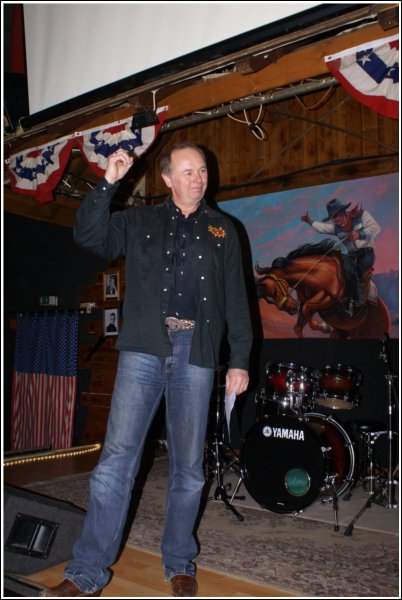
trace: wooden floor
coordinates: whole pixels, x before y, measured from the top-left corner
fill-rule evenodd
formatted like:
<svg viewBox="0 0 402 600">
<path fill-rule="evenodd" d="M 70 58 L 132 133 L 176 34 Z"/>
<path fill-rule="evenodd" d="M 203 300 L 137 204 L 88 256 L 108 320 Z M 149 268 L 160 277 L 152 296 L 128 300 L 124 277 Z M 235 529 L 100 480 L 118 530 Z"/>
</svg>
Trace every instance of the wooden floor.
<svg viewBox="0 0 402 600">
<path fill-rule="evenodd" d="M 135 548 L 126 546 L 120 556 L 118 561 L 112 568 L 113 575 L 109 584 L 104 588 L 101 597 L 170 597 L 170 584 L 164 580 L 164 575 L 160 555 Z M 70 475 L 91 470 L 98 460 L 99 451 L 87 454 L 19 464 L 4 467 L 4 481 L 6 485 L 19 486 L 37 481 L 42 481 L 65 475 Z M 197 571 L 197 579 L 199 586 L 199 597 L 295 597 L 295 594 L 273 588 L 225 574 L 199 567 Z M 65 562 L 29 576 L 31 580 L 50 586 L 57 584 L 62 580 Z"/>
</svg>

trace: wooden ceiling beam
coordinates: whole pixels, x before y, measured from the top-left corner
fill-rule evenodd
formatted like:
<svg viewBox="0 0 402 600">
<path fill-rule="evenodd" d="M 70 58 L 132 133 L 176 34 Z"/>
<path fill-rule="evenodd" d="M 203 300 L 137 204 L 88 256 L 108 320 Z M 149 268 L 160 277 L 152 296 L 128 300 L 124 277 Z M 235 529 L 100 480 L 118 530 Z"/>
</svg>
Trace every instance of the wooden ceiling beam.
<svg viewBox="0 0 402 600">
<path fill-rule="evenodd" d="M 39 203 L 31 196 L 17 193 L 6 187 L 4 190 L 3 204 L 3 208 L 5 212 L 31 219 L 69 227 L 73 227 L 75 222 L 76 212 L 81 203 L 81 200 L 55 195 L 55 199 L 51 202 L 43 203 Z"/>
<path fill-rule="evenodd" d="M 165 100 L 169 106 L 168 120 L 193 112 L 205 109 L 245 97 L 265 92 L 307 79 L 328 75 L 329 71 L 324 61 L 324 57 L 367 42 L 384 37 L 384 31 L 376 24 L 362 30 L 347 34 L 306 47 L 281 57 L 275 63 L 271 64 L 255 73 L 244 75 L 237 72 L 225 75 L 218 79 L 207 80 L 192 87 L 174 93 Z M 388 36 L 398 32 L 398 28 L 387 33 Z"/>
<path fill-rule="evenodd" d="M 367 42 L 384 37 L 384 30 L 375 23 L 302 48 L 280 57 L 273 63 L 255 72 L 245 75 L 240 72 L 230 72 L 219 77 L 207 77 L 202 80 L 189 80 L 183 88 L 183 82 L 179 85 L 162 87 L 158 90 L 161 102 L 156 93 L 156 100 L 159 106 L 165 105 L 169 107 L 167 121 L 198 111 L 205 110 L 255 94 L 264 93 L 279 87 L 290 85 L 305 79 L 314 78 L 329 73 L 324 61 L 324 56 Z M 71 135 L 77 131 L 87 129 L 130 117 L 146 101 L 146 93 L 151 100 L 151 92 L 133 90 L 122 97 L 108 100 L 108 105 L 103 106 L 101 112 L 82 114 L 71 114 L 21 133 L 5 138 L 4 149 L 5 157 L 16 152 L 46 143 L 65 135 Z M 387 36 L 398 33 L 399 28 L 394 28 L 387 31 Z M 156 81 L 155 88 L 159 87 Z"/>
</svg>

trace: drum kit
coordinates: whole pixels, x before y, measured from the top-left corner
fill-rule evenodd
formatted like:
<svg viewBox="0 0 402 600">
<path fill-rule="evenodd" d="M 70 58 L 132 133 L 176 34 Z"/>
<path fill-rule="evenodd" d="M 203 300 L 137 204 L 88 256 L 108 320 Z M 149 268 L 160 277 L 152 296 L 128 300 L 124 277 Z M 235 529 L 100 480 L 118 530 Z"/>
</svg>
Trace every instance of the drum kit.
<svg viewBox="0 0 402 600">
<path fill-rule="evenodd" d="M 260 505 L 274 512 L 297 514 L 306 508 L 319 496 L 323 502 L 332 502 L 337 520 L 337 499 L 353 484 L 356 461 L 354 445 L 347 432 L 333 416 L 316 412 L 319 406 L 333 410 L 351 410 L 360 404 L 359 386 L 362 378 L 358 370 L 343 364 L 326 365 L 320 371 L 293 362 L 267 363 L 265 386 L 256 399 L 260 405 L 258 419 L 246 436 L 242 445 L 240 461 L 244 484 L 251 495 Z"/>
<path fill-rule="evenodd" d="M 318 498 L 324 503 L 332 503 L 335 521 L 334 528 L 338 532 L 338 498 L 349 492 L 347 499 L 351 496 L 351 491 L 357 482 L 357 462 L 355 444 L 345 429 L 332 414 L 322 414 L 319 407 L 333 411 L 354 409 L 360 405 L 359 387 L 362 380 L 361 372 L 356 368 L 342 364 L 329 364 L 318 370 L 291 362 L 280 362 L 266 364 L 265 386 L 256 396 L 257 411 L 256 420 L 242 440 L 240 450 L 234 451 L 227 443 L 222 424 L 229 430 L 222 411 L 222 401 L 218 399 L 214 434 L 207 444 L 206 463 L 209 467 L 208 478 L 216 476 L 218 484 L 213 499 L 223 501 L 234 513 L 239 520 L 244 519 L 232 504 L 237 495 L 240 485 L 244 484 L 251 497 L 262 507 L 274 512 L 296 514 L 300 513 Z M 362 426 L 360 432 L 364 445 L 363 470 L 361 474 L 364 488 L 369 495 L 369 501 L 362 510 L 383 493 L 384 486 L 372 478 L 374 445 L 377 438 L 384 434 L 389 434 L 389 430 L 372 432 L 369 427 Z M 239 477 L 231 498 L 226 494 L 232 485 L 224 486 L 223 477 L 229 471 Z M 388 507 L 396 506 L 390 492 Z M 395 481 L 389 481 L 387 487 L 394 485 Z M 361 510 L 353 522 L 361 515 Z M 351 527 L 345 535 L 350 535 Z M 394 423 L 388 424 L 393 429 Z"/>
</svg>

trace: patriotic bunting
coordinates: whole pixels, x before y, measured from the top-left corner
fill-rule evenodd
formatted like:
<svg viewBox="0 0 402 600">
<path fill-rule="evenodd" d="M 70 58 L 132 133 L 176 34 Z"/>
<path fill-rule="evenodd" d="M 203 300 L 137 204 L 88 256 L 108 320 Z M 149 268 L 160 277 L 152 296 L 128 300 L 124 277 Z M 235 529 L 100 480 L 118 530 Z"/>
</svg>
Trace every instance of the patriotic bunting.
<svg viewBox="0 0 402 600">
<path fill-rule="evenodd" d="M 132 131 L 131 126 L 132 118 L 119 121 L 100 128 L 96 128 L 80 133 L 76 134 L 76 141 L 88 163 L 99 176 L 103 176 L 105 172 L 107 164 L 107 157 L 121 147 L 128 152 L 133 153 L 138 157 L 148 149 L 157 136 L 166 116 L 166 108 L 161 108 L 156 111 L 159 120 L 158 124 L 139 129 Z"/>
<path fill-rule="evenodd" d="M 337 54 L 325 57 L 325 61 L 328 68 L 333 75 L 354 98 L 382 115 L 393 118 L 399 118 L 399 34 L 388 38 L 379 39 L 369 43 L 346 50 Z"/>
<path fill-rule="evenodd" d="M 120 147 L 138 157 L 147 151 L 158 135 L 166 116 L 167 107 L 161 107 L 156 112 L 159 120 L 158 124 L 131 131 L 132 118 L 119 121 L 59 139 L 51 143 L 12 155 L 6 162 L 13 191 L 35 196 L 38 202 L 48 202 L 53 200 L 52 192 L 59 183 L 68 162 L 73 146 L 77 144 L 88 163 L 97 175 L 103 176 L 106 168 L 108 156 Z"/>
<path fill-rule="evenodd" d="M 64 138 L 47 145 L 25 151 L 20 154 L 16 154 L 11 156 L 7 165 L 10 176 L 13 191 L 36 196 L 37 202 L 50 202 L 53 198 L 52 191 L 57 185 L 66 167 L 73 145 L 73 138 Z"/>
</svg>

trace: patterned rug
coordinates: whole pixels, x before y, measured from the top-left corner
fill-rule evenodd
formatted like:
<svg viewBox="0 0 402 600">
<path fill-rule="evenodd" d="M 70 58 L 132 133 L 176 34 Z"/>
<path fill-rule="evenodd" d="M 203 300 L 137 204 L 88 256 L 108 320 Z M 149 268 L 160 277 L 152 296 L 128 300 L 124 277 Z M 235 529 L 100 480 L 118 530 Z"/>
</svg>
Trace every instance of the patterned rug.
<svg viewBox="0 0 402 600">
<path fill-rule="evenodd" d="M 362 597 L 399 598 L 399 535 L 395 534 L 356 527 L 352 536 L 345 536 L 343 530 L 335 531 L 331 523 L 289 514 L 282 514 L 247 506 L 237 507 L 244 519 L 240 522 L 221 500 L 209 502 L 207 488 L 197 530 L 197 534 L 201 549 L 196 563 L 200 566 L 272 586 L 293 593 L 298 596 L 317 597 L 341 597 L 358 598 Z M 159 457 L 143 469 L 134 490 L 132 506 L 128 520 L 125 541 L 128 545 L 158 553 L 163 527 L 168 462 L 166 457 Z M 30 490 L 71 503 L 85 509 L 88 503 L 89 473 L 28 485 Z"/>
</svg>

